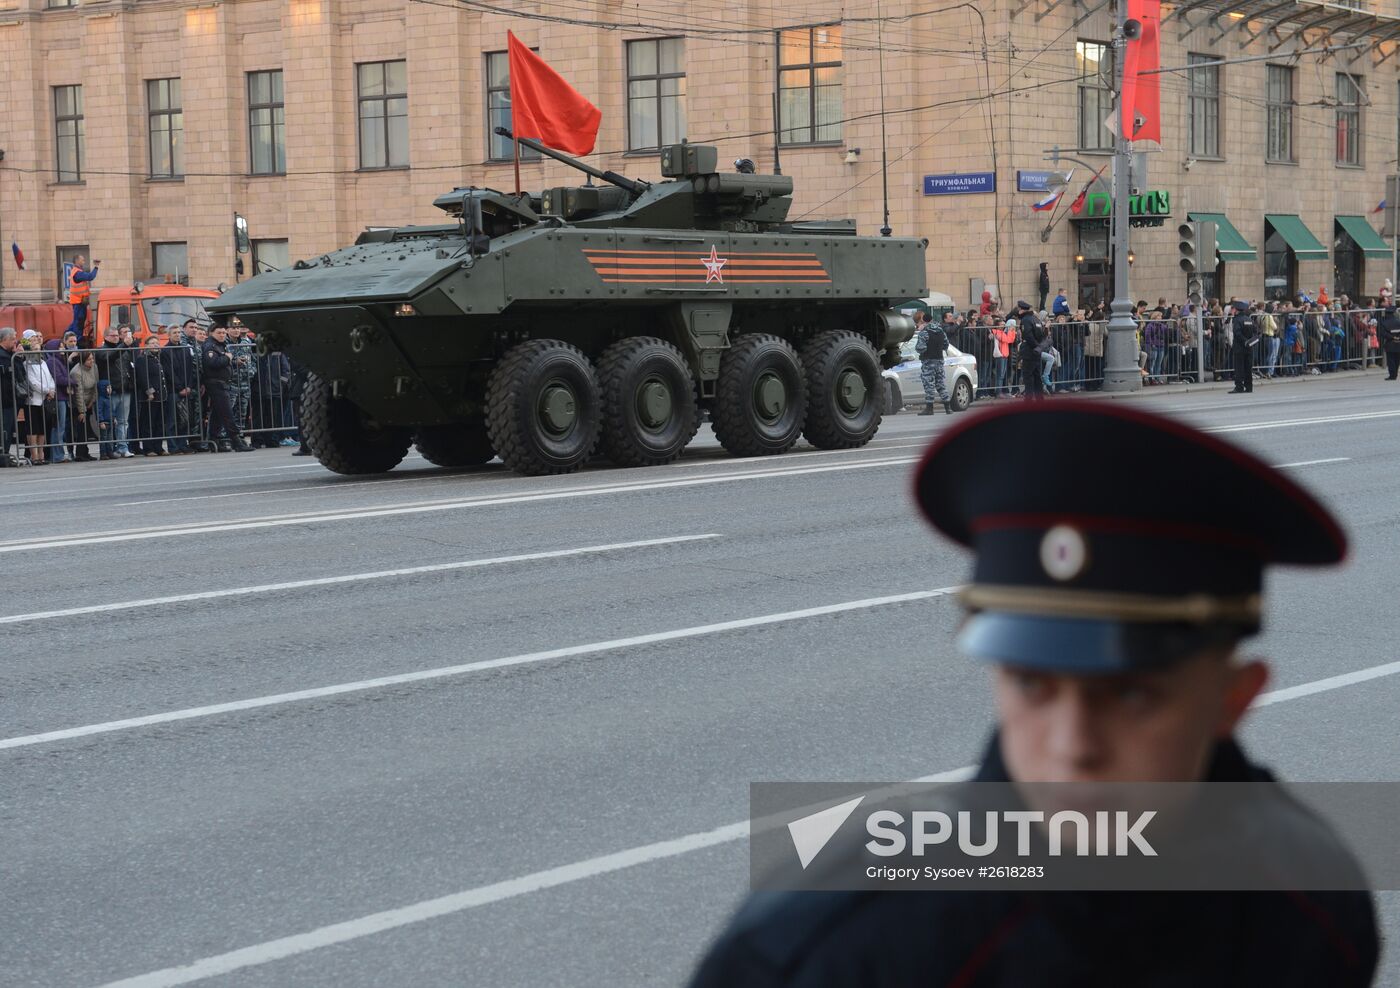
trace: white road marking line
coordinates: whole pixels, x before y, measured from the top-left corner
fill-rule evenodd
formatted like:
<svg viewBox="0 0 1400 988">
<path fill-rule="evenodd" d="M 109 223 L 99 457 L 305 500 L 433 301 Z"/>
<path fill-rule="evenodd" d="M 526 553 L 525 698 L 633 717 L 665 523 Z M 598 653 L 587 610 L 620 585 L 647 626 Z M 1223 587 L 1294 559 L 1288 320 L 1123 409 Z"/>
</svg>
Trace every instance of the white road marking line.
<svg viewBox="0 0 1400 988">
<path fill-rule="evenodd" d="M 134 541 L 150 539 L 385 517 L 461 509 L 547 501 L 725 483 L 742 480 L 762 480 L 906 464 L 917 461 L 914 457 L 895 458 L 826 465 L 719 474 L 713 476 L 601 485 L 593 487 L 534 491 L 525 493 L 446 500 L 394 506 L 316 512 L 236 520 L 212 524 L 205 523 L 88 533 L 62 537 L 49 537 L 0 543 L 0 554 L 55 548 Z"/>
<path fill-rule="evenodd" d="M 1261 695 L 1253 706 L 1261 707 L 1357 684 L 1400 673 L 1400 661 L 1388 663 L 1295 686 L 1278 689 Z"/>
<path fill-rule="evenodd" d="M 1309 425 L 1358 422 L 1395 417 L 1400 417 L 1400 410 L 1356 413 L 1346 415 L 1250 423 L 1233 425 L 1206 427 L 1202 431 L 1210 433 L 1225 433 L 1251 431 Z"/>
<path fill-rule="evenodd" d="M 742 840 L 754 829 L 765 829 L 775 822 L 743 820 L 707 830 L 591 858 L 322 927 L 313 930 L 198 959 L 187 965 L 173 967 L 111 982 L 100 988 L 172 988 L 254 967 L 369 936 L 645 864 L 675 858 L 700 850 Z M 1400 672 L 1400 661 L 1263 694 L 1254 704 L 1258 708 Z M 973 769 L 967 766 L 911 780 L 901 786 L 956 781 L 969 777 Z"/>
<path fill-rule="evenodd" d="M 46 743 L 260 708 L 510 667 L 515 667 L 721 633 L 945 596 L 956 591 L 957 586 L 852 601 L 611 640 L 429 669 L 161 713 L 22 736 L 0 739 L 0 750 L 33 746 Z"/>
<path fill-rule="evenodd" d="M 448 510 L 656 490 L 746 480 L 759 480 L 916 463 L 920 457 L 905 456 L 881 459 L 859 460 L 847 463 L 718 474 L 711 476 L 600 485 L 593 487 L 449 500 L 434 503 L 416 504 L 239 520 L 216 524 L 158 527 L 110 532 L 98 532 L 68 537 L 22 540 L 0 543 L 0 554 L 13 552 L 286 526 L 363 519 Z M 1278 428 L 1287 426 L 1350 422 L 1400 416 L 1398 410 L 1350 415 L 1215 427 L 1204 430 L 1208 432 L 1236 432 Z"/>
<path fill-rule="evenodd" d="M 517 563 L 595 554 L 624 550 L 677 544 L 721 538 L 717 533 L 662 538 L 453 562 L 241 587 L 24 614 L 0 616 L 0 625 L 27 623 L 51 619 L 130 610 L 164 605 L 295 590 L 313 587 L 329 586 Z"/>
<path fill-rule="evenodd" d="M 449 480 L 461 480 L 457 474 L 445 473 L 433 473 L 408 479 L 395 478 L 369 481 L 336 481 L 325 483 L 316 483 L 257 490 L 232 492 L 209 495 L 194 495 L 116 503 L 114 507 L 125 507 L 254 496 L 297 494 L 302 492 L 330 489 L 336 491 L 346 489 L 389 484 L 402 485 Z"/>
<path fill-rule="evenodd" d="M 1329 458 L 1274 465 L 1276 469 L 1284 469 L 1351 461 L 1349 457 L 1335 457 Z"/>
</svg>

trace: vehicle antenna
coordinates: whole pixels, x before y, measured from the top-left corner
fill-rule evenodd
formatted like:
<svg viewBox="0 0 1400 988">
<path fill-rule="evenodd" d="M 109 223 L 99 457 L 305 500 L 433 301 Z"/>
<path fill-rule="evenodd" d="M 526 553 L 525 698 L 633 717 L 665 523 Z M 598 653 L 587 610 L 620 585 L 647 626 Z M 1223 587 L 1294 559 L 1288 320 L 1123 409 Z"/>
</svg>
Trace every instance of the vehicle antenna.
<svg viewBox="0 0 1400 988">
<path fill-rule="evenodd" d="M 880 118 L 882 155 L 883 225 L 880 231 L 882 237 L 891 237 L 888 183 L 888 160 L 886 136 L 885 86 L 884 77 L 884 55 L 882 34 L 883 30 L 883 21 L 880 0 L 877 0 L 877 42 L 880 83 Z"/>
</svg>

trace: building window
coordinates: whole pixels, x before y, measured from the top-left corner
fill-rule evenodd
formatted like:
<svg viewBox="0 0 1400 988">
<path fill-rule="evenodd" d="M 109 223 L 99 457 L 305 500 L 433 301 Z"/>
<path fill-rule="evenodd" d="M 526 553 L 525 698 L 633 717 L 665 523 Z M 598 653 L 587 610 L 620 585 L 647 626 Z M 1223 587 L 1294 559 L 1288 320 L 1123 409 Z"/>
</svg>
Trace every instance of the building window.
<svg viewBox="0 0 1400 988">
<path fill-rule="evenodd" d="M 1094 150 L 1113 149 L 1115 136 L 1103 125 L 1113 111 L 1114 68 L 1112 48 L 1102 43 L 1081 40 L 1076 43 L 1076 62 L 1078 78 L 1078 145 L 1081 149 Z"/>
<path fill-rule="evenodd" d="M 507 51 L 486 52 L 488 157 L 491 161 L 512 160 L 515 153 L 512 140 L 495 133 L 495 127 L 503 127 L 513 131 L 509 77 L 509 60 Z M 520 147 L 521 160 L 539 160 L 540 153 L 530 148 Z"/>
<path fill-rule="evenodd" d="M 686 137 L 684 50 L 684 38 L 665 38 L 630 41 L 626 46 L 628 81 L 628 150 L 645 150 L 678 143 Z"/>
<path fill-rule="evenodd" d="M 1202 65 L 1189 71 L 1188 121 L 1189 125 L 1188 147 L 1190 155 L 1215 158 L 1220 157 L 1219 131 L 1220 127 L 1220 65 Z M 1188 55 L 1188 65 L 1218 61 L 1215 55 L 1193 53 Z"/>
<path fill-rule="evenodd" d="M 289 248 L 287 239 L 253 240 L 252 245 L 252 265 L 253 275 L 286 269 L 289 265 Z"/>
<path fill-rule="evenodd" d="M 1361 100 L 1360 77 L 1347 73 L 1337 73 L 1335 93 L 1336 101 L 1336 163 L 1346 165 L 1361 165 Z"/>
<path fill-rule="evenodd" d="M 81 85 L 54 87 L 57 176 L 57 182 L 77 182 L 82 180 L 84 157 L 84 123 Z"/>
<path fill-rule="evenodd" d="M 838 24 L 817 27 L 789 29 L 778 32 L 779 64 L 778 68 L 779 126 L 782 144 L 807 144 L 840 141 L 842 136 L 842 29 Z"/>
<path fill-rule="evenodd" d="M 152 278 L 160 280 L 164 280 L 182 284 L 188 284 L 188 275 L 187 244 L 184 242 L 152 243 Z"/>
<path fill-rule="evenodd" d="M 69 8 L 77 6 L 77 0 L 47 0 L 45 6 L 49 9 Z"/>
<path fill-rule="evenodd" d="M 249 125 L 249 137 L 251 173 L 257 175 L 284 174 L 286 169 L 285 156 L 285 117 L 283 87 L 283 73 L 281 69 L 248 73 Z"/>
<path fill-rule="evenodd" d="M 1293 142 L 1294 94 L 1294 68 L 1268 64 L 1266 84 L 1267 110 L 1267 136 L 1266 157 L 1268 161 L 1291 163 L 1295 161 Z"/>
<path fill-rule="evenodd" d="M 1282 300 L 1294 298 L 1295 293 L 1297 266 L 1296 258 L 1293 251 L 1284 238 L 1271 224 L 1266 223 L 1265 252 L 1265 298 L 1269 300 Z"/>
<path fill-rule="evenodd" d="M 146 82 L 149 129 L 150 157 L 150 177 L 178 177 L 184 175 L 183 146 L 183 121 L 180 78 L 150 80 Z"/>
<path fill-rule="evenodd" d="M 408 166 L 409 157 L 408 106 L 406 60 L 357 64 L 358 119 L 359 123 L 360 167 L 366 169 Z"/>
</svg>

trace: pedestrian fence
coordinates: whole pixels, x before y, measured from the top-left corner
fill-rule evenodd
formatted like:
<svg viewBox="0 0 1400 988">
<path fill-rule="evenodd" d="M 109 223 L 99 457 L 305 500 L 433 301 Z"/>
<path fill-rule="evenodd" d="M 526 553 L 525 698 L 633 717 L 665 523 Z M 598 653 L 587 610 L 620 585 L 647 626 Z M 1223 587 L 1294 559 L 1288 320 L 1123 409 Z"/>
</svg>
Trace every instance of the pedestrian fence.
<svg viewBox="0 0 1400 988">
<path fill-rule="evenodd" d="M 148 455 L 161 456 L 228 446 L 231 438 L 210 426 L 210 395 L 195 348 L 191 345 L 171 343 L 161 347 L 18 351 L 19 359 L 0 364 L 0 376 L 8 378 L 0 392 L 0 460 L 7 454 L 38 463 Z M 295 440 L 300 432 L 290 395 L 291 374 L 288 359 L 279 352 L 259 354 L 251 343 L 239 343 L 227 347 L 233 362 L 226 389 L 239 434 L 254 445 L 279 445 Z M 10 399 L 19 394 L 16 378 L 24 374 L 29 397 Z"/>
<path fill-rule="evenodd" d="M 1313 313 L 1274 313 L 1272 324 L 1254 315 L 1258 338 L 1250 348 L 1255 378 L 1281 378 L 1383 367 L 1385 355 L 1378 349 L 1375 325 L 1382 313 L 1371 308 Z M 1137 361 L 1144 386 L 1229 380 L 1234 376 L 1233 324 L 1228 316 L 1204 315 L 1198 321 L 1191 317 L 1137 321 Z M 1047 324 L 1054 353 L 1042 354 L 1039 370 L 1048 393 L 1092 391 L 1102 388 L 1107 347 L 1107 321 L 1066 321 Z M 961 330 L 954 344 L 977 360 L 980 399 L 1021 393 L 1025 369 L 1017 346 L 1012 346 L 1009 358 L 999 358 L 988 326 Z"/>
</svg>

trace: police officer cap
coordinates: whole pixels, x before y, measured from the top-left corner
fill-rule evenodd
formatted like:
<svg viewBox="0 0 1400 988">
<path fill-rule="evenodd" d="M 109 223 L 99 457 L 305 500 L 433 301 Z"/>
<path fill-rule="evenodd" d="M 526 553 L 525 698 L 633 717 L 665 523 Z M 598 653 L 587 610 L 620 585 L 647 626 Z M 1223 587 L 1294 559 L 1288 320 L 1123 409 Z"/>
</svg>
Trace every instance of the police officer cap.
<svg viewBox="0 0 1400 988">
<path fill-rule="evenodd" d="M 1237 300 L 1231 304 L 1236 311 L 1247 312 L 1250 307 L 1249 303 L 1242 300 Z"/>
<path fill-rule="evenodd" d="M 1097 401 L 1063 399 L 1050 406 L 1022 405 L 985 412 L 941 435 L 916 470 L 915 495 L 926 517 L 940 532 L 976 552 L 973 577 L 961 596 L 971 614 L 958 641 L 961 649 L 976 658 L 1070 673 L 1108 673 L 1163 666 L 1211 645 L 1230 645 L 1260 628 L 1264 568 L 1270 564 L 1329 565 L 1343 560 L 1347 540 L 1337 521 L 1315 498 L 1281 473 L 1243 450 L 1173 420 Z"/>
<path fill-rule="evenodd" d="M 1024 310 L 1029 310 L 1031 307 L 1029 303 L 1023 300 L 1018 300 L 1016 303 L 1016 308 Z"/>
</svg>

